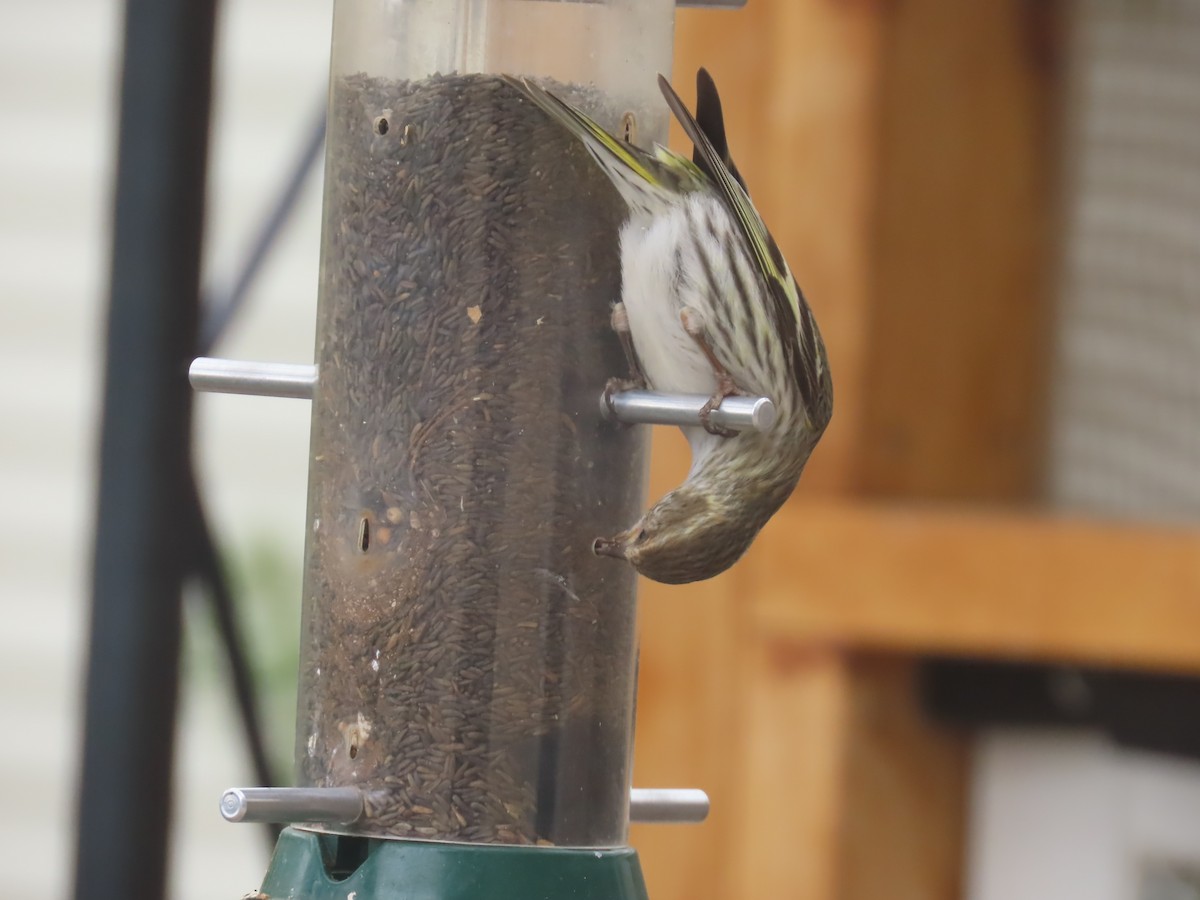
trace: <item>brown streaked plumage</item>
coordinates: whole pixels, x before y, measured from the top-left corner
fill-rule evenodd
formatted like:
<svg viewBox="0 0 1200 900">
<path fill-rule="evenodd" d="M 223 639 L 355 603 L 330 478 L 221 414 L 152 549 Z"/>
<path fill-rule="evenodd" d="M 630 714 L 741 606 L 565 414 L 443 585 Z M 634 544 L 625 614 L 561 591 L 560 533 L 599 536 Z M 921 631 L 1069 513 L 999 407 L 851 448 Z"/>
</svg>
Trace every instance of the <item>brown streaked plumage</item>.
<svg viewBox="0 0 1200 900">
<path fill-rule="evenodd" d="M 640 372 L 654 391 L 709 395 L 698 426 L 683 429 L 692 449 L 692 467 L 684 484 L 664 496 L 631 529 L 594 542 L 595 553 L 624 559 L 649 578 L 672 584 L 711 578 L 736 562 L 793 490 L 832 413 L 832 386 L 823 342 L 811 312 L 782 255 L 751 202 L 728 150 L 719 95 L 705 70 L 697 74 L 697 113 L 694 118 L 664 78 L 658 79 L 666 101 L 695 147 L 693 161 L 658 146 L 652 155 L 616 139 L 591 120 L 536 86 L 509 81 L 581 140 L 625 199 L 630 215 L 621 228 L 622 292 L 618 320 L 627 325 Z M 706 415 L 733 394 L 770 397 L 776 406 L 776 422 L 769 431 L 731 434 L 713 426 Z"/>
</svg>

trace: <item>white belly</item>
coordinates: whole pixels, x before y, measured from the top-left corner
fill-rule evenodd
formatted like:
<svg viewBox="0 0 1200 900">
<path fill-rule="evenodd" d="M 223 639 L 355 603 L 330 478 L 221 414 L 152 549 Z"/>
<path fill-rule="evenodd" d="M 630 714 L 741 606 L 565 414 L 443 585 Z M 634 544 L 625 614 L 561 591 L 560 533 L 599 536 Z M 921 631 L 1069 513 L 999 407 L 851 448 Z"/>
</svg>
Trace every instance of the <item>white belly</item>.
<svg viewBox="0 0 1200 900">
<path fill-rule="evenodd" d="M 686 217 L 682 209 L 674 213 L 663 214 L 651 218 L 633 215 L 620 232 L 622 267 L 622 298 L 628 317 L 633 343 L 650 388 L 662 392 L 711 395 L 716 389 L 717 380 L 711 366 L 696 342 L 682 327 L 680 310 L 688 304 L 686 281 L 678 277 L 677 257 L 686 240 Z"/>
</svg>

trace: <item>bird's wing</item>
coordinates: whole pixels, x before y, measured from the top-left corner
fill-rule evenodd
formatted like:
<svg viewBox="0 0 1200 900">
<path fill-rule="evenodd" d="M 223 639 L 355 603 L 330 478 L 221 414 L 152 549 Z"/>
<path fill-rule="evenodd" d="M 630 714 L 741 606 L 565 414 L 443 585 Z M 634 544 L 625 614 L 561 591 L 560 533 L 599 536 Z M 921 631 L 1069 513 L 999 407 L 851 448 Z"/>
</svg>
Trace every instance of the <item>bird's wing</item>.
<svg viewBox="0 0 1200 900">
<path fill-rule="evenodd" d="M 645 194 L 671 194 L 696 189 L 703 181 L 702 173 L 687 158 L 668 152 L 665 156 L 659 147 L 653 156 L 632 144 L 618 139 L 585 114 L 532 81 L 502 74 L 503 80 L 528 98 L 580 140 L 629 204 L 638 204 Z"/>
<path fill-rule="evenodd" d="M 558 121 L 587 146 L 594 149 L 602 149 L 649 182 L 656 184 L 656 180 L 646 165 L 646 155 L 631 145 L 621 142 L 590 118 L 532 81 L 502 74 L 501 79 L 529 98 L 552 118 Z"/>
<path fill-rule="evenodd" d="M 714 186 L 734 216 L 763 276 L 772 300 L 772 309 L 790 366 L 794 372 L 806 405 L 816 399 L 821 361 L 811 316 L 778 246 L 750 201 L 739 177 L 732 172 L 706 132 L 688 110 L 667 80 L 660 75 L 659 84 L 668 105 L 694 145 L 698 158 L 697 166 L 709 176 Z M 709 86 L 715 95 L 715 86 L 705 72 Z"/>
<path fill-rule="evenodd" d="M 774 278 L 783 284 L 795 317 L 799 318 L 799 296 L 782 254 L 749 199 L 748 195 L 730 171 L 708 137 L 666 79 L 659 75 L 659 85 L 669 106 L 693 144 L 702 161 L 698 166 L 709 175 L 715 187 L 735 217 L 762 273 L 769 278 Z"/>
<path fill-rule="evenodd" d="M 697 94 L 695 119 L 699 128 L 706 136 L 732 176 L 748 195 L 748 190 L 744 180 L 737 169 L 730 154 L 724 124 L 722 107 L 718 91 L 712 78 L 705 68 L 700 68 L 697 73 Z M 700 148 L 696 147 L 693 154 L 693 162 L 715 182 L 717 178 L 716 174 L 706 170 L 706 164 Z"/>
</svg>

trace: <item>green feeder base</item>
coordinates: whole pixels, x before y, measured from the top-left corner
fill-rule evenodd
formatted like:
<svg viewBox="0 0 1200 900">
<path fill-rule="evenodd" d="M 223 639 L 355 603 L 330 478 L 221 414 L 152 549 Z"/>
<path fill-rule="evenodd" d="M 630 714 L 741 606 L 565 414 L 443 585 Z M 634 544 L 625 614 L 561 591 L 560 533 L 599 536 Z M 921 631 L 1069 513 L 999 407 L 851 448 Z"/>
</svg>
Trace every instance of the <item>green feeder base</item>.
<svg viewBox="0 0 1200 900">
<path fill-rule="evenodd" d="M 636 851 L 631 849 L 595 850 L 471 845 L 343 837 L 286 828 L 279 839 L 260 894 L 275 900 L 347 900 L 521 900 L 648 900 Z"/>
</svg>

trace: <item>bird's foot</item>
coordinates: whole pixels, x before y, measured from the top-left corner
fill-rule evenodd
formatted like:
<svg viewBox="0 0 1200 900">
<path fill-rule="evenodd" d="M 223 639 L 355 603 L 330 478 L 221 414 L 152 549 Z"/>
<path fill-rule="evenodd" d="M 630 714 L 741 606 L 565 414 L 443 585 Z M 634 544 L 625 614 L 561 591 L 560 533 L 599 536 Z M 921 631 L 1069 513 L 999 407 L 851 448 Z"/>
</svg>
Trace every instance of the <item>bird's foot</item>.
<svg viewBox="0 0 1200 900">
<path fill-rule="evenodd" d="M 619 338 L 628 364 L 630 375 L 630 381 L 636 385 L 638 389 L 644 389 L 646 385 L 646 380 L 639 363 L 633 341 L 627 310 L 622 302 L 617 302 L 612 309 L 610 321 L 611 326 Z"/>
<path fill-rule="evenodd" d="M 716 356 L 706 335 L 703 318 L 701 314 L 691 307 L 684 307 L 680 313 L 680 321 L 686 333 L 692 337 L 712 368 L 718 382 L 717 389 L 701 408 L 699 415 L 700 422 L 707 432 L 716 436 L 727 437 L 735 436 L 738 432 L 711 423 L 711 413 L 719 408 L 725 397 L 745 394 L 734 385 L 732 377 Z"/>
<path fill-rule="evenodd" d="M 718 409 L 726 397 L 743 395 L 743 392 L 736 387 L 728 375 L 723 375 L 719 380 L 717 389 L 702 406 L 699 415 L 700 423 L 708 433 L 725 438 L 736 436 L 739 432 L 712 423 L 711 418 L 712 413 Z"/>
<path fill-rule="evenodd" d="M 646 380 L 639 375 L 632 378 L 609 378 L 606 384 L 603 395 L 603 406 L 614 419 L 615 413 L 613 402 L 614 395 L 632 390 L 647 390 Z"/>
</svg>

